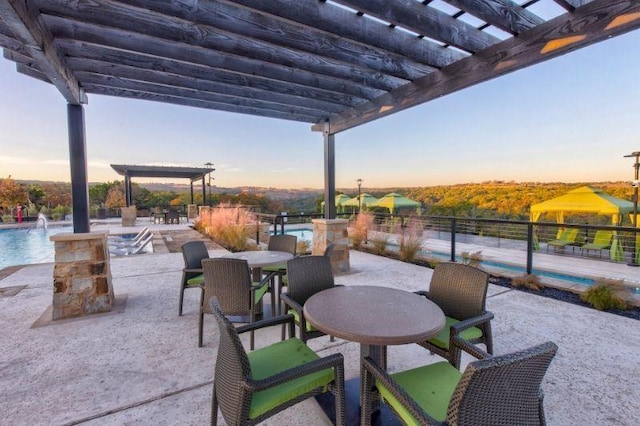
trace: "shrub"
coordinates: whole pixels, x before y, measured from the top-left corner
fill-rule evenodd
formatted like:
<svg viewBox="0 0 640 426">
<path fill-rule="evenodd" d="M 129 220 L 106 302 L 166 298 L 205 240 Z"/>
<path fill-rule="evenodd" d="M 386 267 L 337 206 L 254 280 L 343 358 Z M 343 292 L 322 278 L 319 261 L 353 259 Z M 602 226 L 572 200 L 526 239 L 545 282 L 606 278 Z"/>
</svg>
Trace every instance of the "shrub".
<svg viewBox="0 0 640 426">
<path fill-rule="evenodd" d="M 541 290 L 545 286 L 541 282 L 539 276 L 532 274 L 526 274 L 521 276 L 515 277 L 512 280 L 512 286 L 517 288 L 518 287 L 522 287 L 526 288 L 530 290 L 537 291 Z"/>
<path fill-rule="evenodd" d="M 422 227 L 418 220 L 410 220 L 401 236 L 400 243 L 400 259 L 407 262 L 411 262 L 415 260 L 417 254 L 422 247 L 423 243 Z"/>
<path fill-rule="evenodd" d="M 390 236 L 389 234 L 385 233 L 378 232 L 372 239 L 373 247 L 373 252 L 378 255 L 383 255 L 385 252 L 389 242 Z"/>
<path fill-rule="evenodd" d="M 477 267 L 479 266 L 482 260 L 482 255 L 481 257 L 482 250 L 471 253 L 467 252 L 463 252 L 461 253 L 462 263 L 468 265 L 472 266 Z"/>
<path fill-rule="evenodd" d="M 300 238 L 297 242 L 296 252 L 300 255 L 304 254 L 308 254 L 310 251 L 310 245 L 309 241 L 301 239 Z"/>
<path fill-rule="evenodd" d="M 595 284 L 579 296 L 581 300 L 588 303 L 598 310 L 615 309 L 628 309 L 628 305 L 623 295 L 628 291 L 624 286 L 624 281 L 611 279 L 602 278 L 597 280 Z"/>
<path fill-rule="evenodd" d="M 368 230 L 372 227 L 373 221 L 373 215 L 364 211 L 362 211 L 357 214 L 351 235 L 350 235 L 352 244 L 354 248 L 358 249 L 367 241 L 368 235 Z"/>
<path fill-rule="evenodd" d="M 5 223 L 14 223 L 14 218 L 12 215 L 8 214 L 4 214 L 3 216 L 2 214 L 2 222 Z"/>
<path fill-rule="evenodd" d="M 209 209 L 201 215 L 200 220 L 196 224 L 196 229 L 211 237 L 213 241 L 232 251 L 242 251 L 251 249 L 249 238 L 251 235 L 251 230 L 255 228 L 255 219 L 251 212 L 245 208 L 228 204 L 220 204 L 219 206 Z"/>
</svg>

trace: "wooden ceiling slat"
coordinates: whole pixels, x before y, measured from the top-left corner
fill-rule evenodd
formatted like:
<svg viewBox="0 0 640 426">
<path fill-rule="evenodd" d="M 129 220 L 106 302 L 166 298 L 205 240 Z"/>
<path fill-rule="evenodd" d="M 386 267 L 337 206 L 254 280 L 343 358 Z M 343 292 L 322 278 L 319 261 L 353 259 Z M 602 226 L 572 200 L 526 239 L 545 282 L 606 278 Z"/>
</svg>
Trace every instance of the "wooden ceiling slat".
<svg viewBox="0 0 640 426">
<path fill-rule="evenodd" d="M 246 7 L 252 9 L 314 28 L 376 48 L 408 57 L 415 61 L 435 67 L 440 68 L 466 56 L 462 52 L 445 48 L 428 40 L 422 40 L 406 32 L 391 29 L 387 26 L 370 19 L 364 19 L 348 11 L 325 2 L 316 1 L 308 2 L 304 1 L 276 0 L 233 0 L 233 4 L 241 4 Z"/>
<path fill-rule="evenodd" d="M 80 104 L 83 97 L 80 91 L 80 86 L 71 73 L 66 67 L 62 58 L 58 56 L 57 51 L 53 46 L 51 34 L 41 23 L 38 17 L 32 16 L 36 11 L 30 10 L 25 2 L 6 0 L 0 0 L 0 14 L 3 18 L 4 23 L 9 27 L 17 39 L 22 43 L 29 54 L 36 62 L 40 71 L 47 76 L 47 80 L 53 83 L 70 104 Z"/>
<path fill-rule="evenodd" d="M 229 105 L 229 107 L 239 106 L 270 111 L 275 111 L 287 114 L 305 115 L 309 117 L 316 117 L 328 114 L 327 112 L 304 107 L 280 104 L 273 102 L 267 102 L 255 99 L 232 96 L 209 92 L 201 90 L 157 83 L 99 74 L 81 71 L 83 72 L 77 72 L 77 76 L 83 81 L 83 87 L 91 85 L 108 86 L 117 89 L 129 90 L 135 92 L 153 93 L 158 95 L 175 96 L 190 99 L 194 99 L 209 102 Z"/>
<path fill-rule="evenodd" d="M 448 3 L 502 30 L 513 34 L 517 34 L 530 29 L 544 22 L 544 20 L 511 0 L 444 0 Z"/>
<path fill-rule="evenodd" d="M 340 3 L 400 27 L 408 29 L 417 33 L 473 53 L 480 51 L 500 41 L 499 39 L 468 24 L 452 17 L 431 7 L 423 5 L 415 0 L 399 0 L 392 2 L 385 0 L 333 0 Z"/>
<path fill-rule="evenodd" d="M 314 121 L 314 117 L 297 114 L 284 113 L 239 106 L 231 106 L 227 104 L 222 104 L 194 99 L 185 98 L 174 96 L 161 95 L 154 93 L 146 93 L 138 91 L 133 91 L 98 85 L 86 84 L 87 90 L 97 94 L 150 101 L 154 101 L 186 106 L 217 110 L 258 116 L 305 122 L 309 123 Z"/>
<path fill-rule="evenodd" d="M 587 45 L 640 28 L 640 19 L 632 19 L 624 20 L 614 27 L 607 27 L 617 15 L 633 17 L 640 14 L 640 2 L 623 0 L 596 0 L 578 9 L 572 14 L 562 15 L 516 37 L 508 39 L 477 55 L 462 60 L 413 83 L 384 95 L 377 99 L 330 118 L 330 133 L 336 133 L 357 126 L 425 102 L 533 64 L 545 61 Z M 555 40 L 570 40 L 572 43 L 560 44 L 550 51 L 548 43 Z M 323 131 L 325 123 L 318 123 L 311 128 L 315 131 Z"/>
<path fill-rule="evenodd" d="M 366 99 L 371 99 L 380 95 L 384 91 L 334 77 L 314 74 L 305 70 L 295 69 L 262 62 L 236 55 L 216 53 L 204 48 L 169 41 L 136 33 L 114 30 L 105 27 L 97 28 L 82 22 L 72 21 L 48 16 L 46 20 L 49 27 L 56 37 L 72 39 L 140 53 L 160 58 L 165 58 L 232 71 L 247 75 L 256 75 L 282 82 L 290 82 L 337 92 L 341 92 Z"/>
<path fill-rule="evenodd" d="M 188 77 L 178 74 L 145 69 L 96 60 L 72 58 L 68 58 L 67 62 L 74 70 L 76 77 L 80 77 L 83 73 L 96 74 L 112 77 L 117 77 L 162 85 L 170 87 L 190 89 L 240 98 L 244 98 L 291 106 L 318 110 L 324 113 L 336 113 L 344 110 L 344 105 L 335 104 L 302 97 L 277 93 L 246 87 L 215 82 L 195 77 Z"/>
<path fill-rule="evenodd" d="M 146 0 L 128 0 L 127 4 L 138 6 L 148 6 L 155 12 L 187 20 L 196 24 L 219 29 L 246 38 L 263 41 L 276 46 L 286 47 L 310 54 L 329 58 L 349 64 L 356 64 L 361 67 L 400 78 L 412 80 L 433 71 L 433 67 L 413 61 L 405 56 L 371 48 L 336 35 L 330 34 L 285 20 L 272 17 L 231 4 L 215 1 L 200 1 L 192 8 L 186 9 L 171 2 L 158 2 L 150 3 Z"/>
<path fill-rule="evenodd" d="M 28 76 L 49 84 L 52 84 L 48 76 L 40 71 L 29 66 L 25 64 L 18 63 L 16 66 L 17 72 L 26 76 Z"/>
<path fill-rule="evenodd" d="M 355 106 L 364 102 L 366 100 L 345 94 L 289 83 L 270 80 L 257 76 L 245 75 L 215 68 L 162 58 L 154 57 L 136 52 L 125 51 L 75 40 L 61 39 L 55 41 L 67 58 L 68 63 L 83 68 L 85 61 L 90 62 L 98 61 L 115 66 L 122 65 L 142 71 L 165 73 L 180 75 L 186 78 L 193 78 L 206 80 L 214 84 L 219 83 L 229 86 L 249 90 L 253 89 L 278 96 L 282 94 L 301 99 L 307 102 L 318 102 L 326 104 L 349 106 Z"/>
<path fill-rule="evenodd" d="M 46 16 L 50 14 L 76 22 L 81 21 L 93 32 L 101 31 L 100 27 L 111 26 L 110 32 L 121 30 L 135 38 L 137 33 L 149 37 L 153 37 L 175 43 L 184 43 L 190 46 L 207 49 L 210 54 L 240 56 L 258 61 L 266 65 L 287 67 L 296 70 L 304 70 L 321 75 L 333 76 L 374 88 L 387 91 L 405 84 L 409 80 L 400 78 L 362 67 L 356 57 L 349 63 L 311 54 L 261 41 L 228 33 L 219 29 L 194 23 L 167 15 L 146 11 L 140 8 L 128 6 L 112 1 L 104 0 L 99 4 L 91 2 L 79 3 L 72 8 L 65 7 L 65 0 L 47 0 L 39 3 L 42 14 Z M 414 73 L 411 80 L 423 74 Z M 151 12 L 153 19 L 148 18 Z"/>
</svg>

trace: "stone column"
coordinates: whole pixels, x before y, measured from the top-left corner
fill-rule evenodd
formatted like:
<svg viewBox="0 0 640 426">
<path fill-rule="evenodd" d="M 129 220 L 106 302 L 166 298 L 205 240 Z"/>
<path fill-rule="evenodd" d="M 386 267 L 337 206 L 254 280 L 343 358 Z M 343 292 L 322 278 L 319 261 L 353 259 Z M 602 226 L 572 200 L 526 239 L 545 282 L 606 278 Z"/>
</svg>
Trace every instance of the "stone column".
<svg viewBox="0 0 640 426">
<path fill-rule="evenodd" d="M 334 274 L 346 273 L 350 271 L 349 254 L 349 239 L 347 229 L 348 219 L 313 219 L 313 242 L 312 255 L 323 255 L 326 248 L 331 244 L 335 244 L 334 249 L 331 255 L 331 263 Z"/>
<path fill-rule="evenodd" d="M 135 226 L 137 217 L 137 209 L 135 205 L 127 207 L 121 208 L 122 222 L 122 226 L 125 227 Z"/>
<path fill-rule="evenodd" d="M 51 236 L 50 240 L 55 242 L 55 263 L 53 277 L 54 281 L 53 298 L 53 320 L 111 311 L 114 303 L 114 296 L 110 269 L 107 233 L 64 233 Z"/>
<path fill-rule="evenodd" d="M 198 206 L 194 204 L 188 204 L 187 209 L 187 215 L 188 219 L 194 219 L 198 217 Z"/>
</svg>

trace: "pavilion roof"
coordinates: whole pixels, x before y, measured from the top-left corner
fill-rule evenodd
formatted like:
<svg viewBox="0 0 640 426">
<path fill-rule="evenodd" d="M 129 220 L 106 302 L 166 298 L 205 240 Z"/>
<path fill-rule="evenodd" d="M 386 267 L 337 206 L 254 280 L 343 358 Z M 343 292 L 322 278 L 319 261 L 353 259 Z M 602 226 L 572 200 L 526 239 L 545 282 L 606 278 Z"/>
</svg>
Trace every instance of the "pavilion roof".
<svg viewBox="0 0 640 426">
<path fill-rule="evenodd" d="M 119 174 L 123 176 L 136 177 L 169 178 L 180 178 L 189 179 L 193 181 L 202 179 L 209 173 L 216 170 L 212 168 L 186 167 L 152 166 L 144 165 L 120 165 L 112 164 L 111 167 Z"/>
<path fill-rule="evenodd" d="M 17 71 L 55 85 L 70 104 L 86 103 L 87 93 L 156 101 L 313 123 L 313 130 L 336 133 L 635 29 L 640 26 L 640 2 L 625 0 L 375 0 L 215 0 L 156 1 L 152 0 L 0 0 L 0 47 L 4 48 L 4 57 L 17 63 Z"/>
</svg>

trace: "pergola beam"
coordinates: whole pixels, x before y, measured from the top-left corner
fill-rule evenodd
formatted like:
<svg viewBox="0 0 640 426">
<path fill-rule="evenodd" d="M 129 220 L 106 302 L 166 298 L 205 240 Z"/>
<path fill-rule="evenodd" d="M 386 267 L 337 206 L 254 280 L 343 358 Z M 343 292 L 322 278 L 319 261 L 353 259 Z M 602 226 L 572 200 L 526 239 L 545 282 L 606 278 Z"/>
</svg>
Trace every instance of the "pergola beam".
<svg viewBox="0 0 640 426">
<path fill-rule="evenodd" d="M 423 103 L 485 81 L 567 53 L 582 47 L 640 28 L 640 2 L 625 0 L 595 0 L 568 15 L 562 15 L 516 37 L 510 38 L 474 55 L 459 61 L 403 87 L 391 91 L 370 102 L 330 117 L 331 131 L 337 133 Z M 311 127 L 315 131 L 324 131 L 324 123 L 318 123 Z"/>
<path fill-rule="evenodd" d="M 16 37 L 25 47 L 29 54 L 37 64 L 37 67 L 60 92 L 70 104 L 78 105 L 86 102 L 78 82 L 57 52 L 53 43 L 53 37 L 41 24 L 39 18 L 34 18 L 35 11 L 27 10 L 27 2 L 15 0 L 0 0 L 0 14 L 3 20 Z"/>
</svg>

